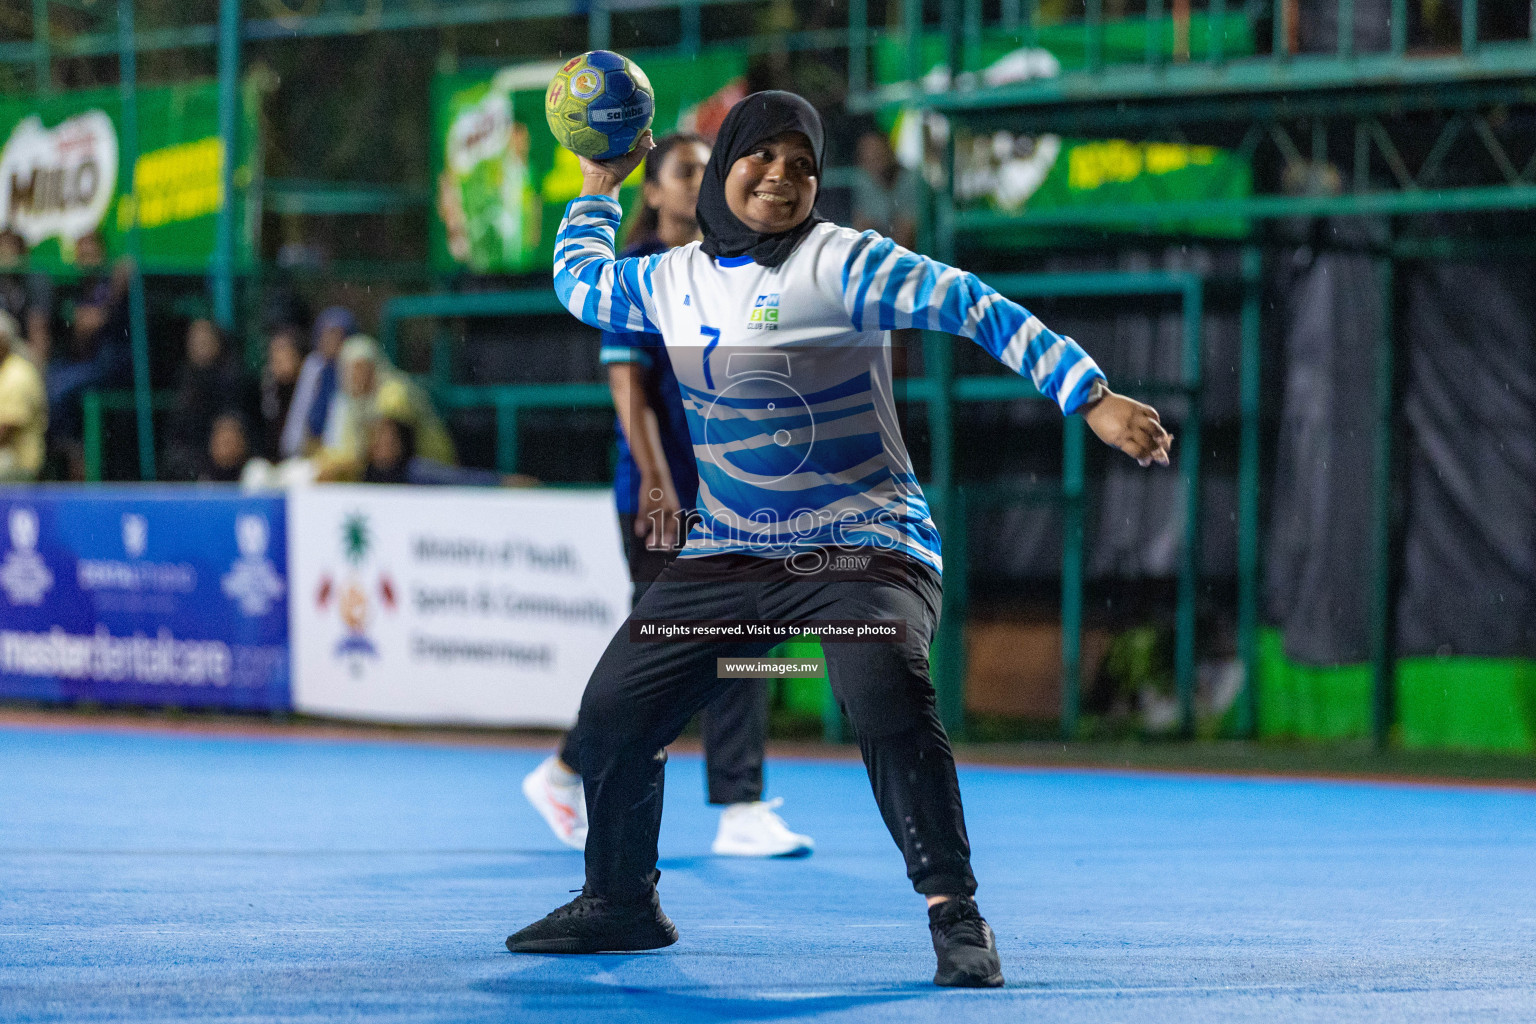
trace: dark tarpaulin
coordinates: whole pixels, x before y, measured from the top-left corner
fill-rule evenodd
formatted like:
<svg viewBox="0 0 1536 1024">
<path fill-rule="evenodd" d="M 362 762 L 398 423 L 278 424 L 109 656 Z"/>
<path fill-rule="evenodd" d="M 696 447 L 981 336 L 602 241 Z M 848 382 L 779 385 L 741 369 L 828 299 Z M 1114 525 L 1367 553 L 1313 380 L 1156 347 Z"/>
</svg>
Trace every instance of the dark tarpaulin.
<svg viewBox="0 0 1536 1024">
<path fill-rule="evenodd" d="M 1408 510 L 1404 541 L 1404 570 L 1398 611 L 1400 653 L 1536 657 L 1536 266 L 1529 262 L 1427 264 L 1415 267 L 1408 280 L 1404 323 L 1408 365 L 1404 411 L 1409 428 Z"/>
<path fill-rule="evenodd" d="M 1290 266 L 1278 268 L 1283 305 L 1285 365 L 1283 404 L 1266 560 L 1270 617 L 1283 629 L 1287 657 L 1309 664 L 1359 662 L 1368 658 L 1377 344 L 1382 308 L 1379 259 L 1362 253 L 1315 252 L 1305 246 L 1293 251 Z"/>
</svg>

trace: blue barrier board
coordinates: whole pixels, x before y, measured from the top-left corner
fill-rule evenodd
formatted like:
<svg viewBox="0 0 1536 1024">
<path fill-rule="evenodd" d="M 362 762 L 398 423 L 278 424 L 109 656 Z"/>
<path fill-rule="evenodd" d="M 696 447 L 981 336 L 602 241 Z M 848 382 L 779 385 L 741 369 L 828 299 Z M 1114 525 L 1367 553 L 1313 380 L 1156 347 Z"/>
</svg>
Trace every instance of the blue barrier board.
<svg viewBox="0 0 1536 1024">
<path fill-rule="evenodd" d="M 48 701 L 276 710 L 290 707 L 287 551 L 284 498 L 244 495 L 234 488 L 150 487 L 91 488 L 0 488 L 0 696 Z"/>
</svg>

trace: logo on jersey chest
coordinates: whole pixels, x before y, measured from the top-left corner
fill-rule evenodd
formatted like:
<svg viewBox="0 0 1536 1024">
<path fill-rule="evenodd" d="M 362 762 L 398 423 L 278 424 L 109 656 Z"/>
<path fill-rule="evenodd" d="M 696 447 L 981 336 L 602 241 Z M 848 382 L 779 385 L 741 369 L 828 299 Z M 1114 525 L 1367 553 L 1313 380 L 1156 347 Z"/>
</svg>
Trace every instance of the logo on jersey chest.
<svg viewBox="0 0 1536 1024">
<path fill-rule="evenodd" d="M 746 326 L 748 330 L 778 330 L 780 294 L 776 293 L 758 295 L 754 303 L 754 307 L 749 316 Z"/>
</svg>

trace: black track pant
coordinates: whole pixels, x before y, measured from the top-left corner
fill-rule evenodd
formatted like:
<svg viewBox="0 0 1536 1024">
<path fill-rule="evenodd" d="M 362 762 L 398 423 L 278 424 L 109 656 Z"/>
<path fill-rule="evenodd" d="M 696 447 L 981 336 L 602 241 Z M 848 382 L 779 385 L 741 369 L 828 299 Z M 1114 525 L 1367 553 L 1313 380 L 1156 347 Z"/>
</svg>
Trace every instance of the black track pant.
<svg viewBox="0 0 1536 1024">
<path fill-rule="evenodd" d="M 764 758 L 769 709 L 769 687 L 767 679 L 751 679 L 726 686 L 701 712 L 701 729 L 706 762 L 707 802 L 720 805 L 761 800 L 764 788 Z M 674 552 L 650 550 L 634 533 L 635 515 L 619 514 L 620 528 L 633 585 L 632 606 L 639 604 L 651 584 L 676 556 Z M 579 723 L 567 734 L 560 750 L 560 760 L 581 775 Z"/>
<path fill-rule="evenodd" d="M 886 558 L 901 569 L 884 577 L 832 578 L 781 573 L 771 578 L 751 578 L 749 564 L 763 565 L 767 560 L 733 556 L 680 560 L 663 572 L 634 609 L 631 619 L 737 620 L 898 619 L 908 623 L 905 642 L 825 643 L 831 687 L 856 734 L 882 817 L 904 856 L 914 888 L 924 894 L 974 894 L 975 886 L 952 753 L 937 714 L 928 668 L 928 651 L 937 622 L 942 590 L 936 573 L 903 557 Z M 732 684 L 717 678 L 716 658 L 765 654 L 771 642 L 635 642 L 624 624 L 609 644 L 585 689 L 578 727 L 589 824 L 586 852 L 587 891 L 618 902 L 648 899 L 657 878 L 657 843 L 662 811 L 665 746 L 675 739 L 690 717 Z"/>
</svg>

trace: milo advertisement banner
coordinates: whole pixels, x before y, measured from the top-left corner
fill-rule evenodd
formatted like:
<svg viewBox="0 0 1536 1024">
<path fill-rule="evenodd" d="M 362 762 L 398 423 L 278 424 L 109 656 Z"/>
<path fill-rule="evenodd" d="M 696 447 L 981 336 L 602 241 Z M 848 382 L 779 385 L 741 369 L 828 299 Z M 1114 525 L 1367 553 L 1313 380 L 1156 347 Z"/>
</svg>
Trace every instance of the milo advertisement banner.
<svg viewBox="0 0 1536 1024">
<path fill-rule="evenodd" d="M 494 73 L 440 75 L 434 83 L 434 130 L 438 217 L 433 221 L 433 265 L 441 270 L 466 269 L 484 273 L 516 273 L 547 269 L 552 259 L 554 237 L 566 203 L 580 193 L 581 175 L 577 156 L 557 145 L 546 124 L 543 105 L 546 87 L 563 62 L 513 65 Z M 694 58 L 653 58 L 639 61 L 655 91 L 656 109 L 652 128 L 657 136 L 685 129 L 712 139 L 729 108 L 745 94 L 746 56 L 736 50 L 710 50 Z M 628 186 L 638 185 L 639 171 Z"/>
<path fill-rule="evenodd" d="M 1028 229 L 1030 212 L 1245 197 L 1252 192 L 1251 166 L 1237 154 L 1212 146 L 1070 137 L 1029 132 L 1027 113 L 1020 112 L 1018 129 L 978 132 L 955 128 L 953 199 L 963 208 L 988 208 L 1019 215 L 1021 229 Z M 954 76 L 946 64 L 945 40 L 938 34 L 926 34 L 920 45 L 925 91 L 942 92 L 957 80 L 992 86 L 1055 76 L 1085 64 L 1081 24 L 1041 26 L 1033 46 L 1023 47 L 1015 37 L 1000 31 L 986 32 L 972 54 L 975 64 Z M 908 107 L 886 122 L 900 163 L 922 173 L 935 188 L 944 182 L 943 156 L 951 129 L 948 118 Z M 1146 58 L 1149 28 L 1145 18 L 1123 18 L 1105 23 L 1103 58 L 1106 63 L 1139 63 Z M 1193 15 L 1182 37 L 1165 18 L 1150 29 L 1161 34 L 1161 48 L 1170 55 L 1186 51 L 1190 59 L 1203 59 L 1213 31 L 1208 15 Z M 878 83 L 888 84 L 904 78 L 908 57 L 904 41 L 881 39 L 875 49 L 874 73 Z M 1249 230 L 1246 221 L 1220 218 L 1161 225 L 1164 230 L 1239 237 Z M 1232 15 L 1220 25 L 1226 54 L 1239 55 L 1254 52 L 1252 28 L 1241 16 Z"/>
<path fill-rule="evenodd" d="M 34 269 L 65 270 L 72 264 L 75 241 L 98 230 L 111 254 L 125 251 L 123 236 L 137 222 L 143 266 L 151 270 L 201 272 L 208 268 L 214 246 L 217 216 L 225 201 L 220 182 L 225 155 L 218 129 L 216 85 L 212 82 L 142 90 L 138 93 L 138 155 L 131 169 L 123 165 L 121 96 L 116 89 L 86 91 L 29 99 L 0 96 L 0 230 L 14 230 L 26 241 Z M 236 259 L 248 266 L 252 251 L 254 206 L 245 201 L 252 182 L 256 119 L 248 96 L 241 138 L 243 142 L 234 174 L 239 231 Z"/>
</svg>

